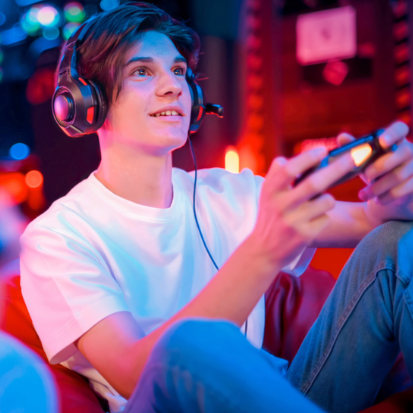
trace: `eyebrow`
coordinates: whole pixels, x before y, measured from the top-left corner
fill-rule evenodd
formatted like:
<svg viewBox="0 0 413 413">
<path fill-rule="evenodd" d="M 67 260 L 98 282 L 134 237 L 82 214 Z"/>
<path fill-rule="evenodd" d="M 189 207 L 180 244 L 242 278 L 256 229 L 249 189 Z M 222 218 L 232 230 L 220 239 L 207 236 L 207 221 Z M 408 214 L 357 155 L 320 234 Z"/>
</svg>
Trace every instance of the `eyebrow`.
<svg viewBox="0 0 413 413">
<path fill-rule="evenodd" d="M 132 63 L 138 62 L 147 63 L 153 63 L 154 61 L 155 60 L 151 57 L 133 57 L 127 62 L 125 66 L 127 66 Z M 178 56 L 174 58 L 173 63 L 179 63 L 184 62 L 182 63 L 187 63 L 187 60 L 182 56 Z"/>
</svg>

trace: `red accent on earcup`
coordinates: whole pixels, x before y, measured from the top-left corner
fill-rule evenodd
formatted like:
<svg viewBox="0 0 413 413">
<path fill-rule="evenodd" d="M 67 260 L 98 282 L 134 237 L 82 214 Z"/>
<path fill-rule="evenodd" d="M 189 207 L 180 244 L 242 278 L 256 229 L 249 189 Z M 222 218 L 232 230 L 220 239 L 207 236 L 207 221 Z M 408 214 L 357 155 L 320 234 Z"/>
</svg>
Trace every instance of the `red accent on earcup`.
<svg viewBox="0 0 413 413">
<path fill-rule="evenodd" d="M 90 80 L 89 81 L 90 85 L 92 86 L 95 92 L 97 103 L 96 110 L 97 108 L 97 117 L 98 115 L 96 122 L 94 126 L 94 131 L 96 132 L 103 124 L 106 118 L 107 114 L 107 101 L 100 87 L 94 82 Z"/>
<path fill-rule="evenodd" d="M 92 125 L 93 123 L 95 111 L 95 106 L 90 106 L 87 111 L 87 115 L 86 119 L 88 123 Z"/>
</svg>

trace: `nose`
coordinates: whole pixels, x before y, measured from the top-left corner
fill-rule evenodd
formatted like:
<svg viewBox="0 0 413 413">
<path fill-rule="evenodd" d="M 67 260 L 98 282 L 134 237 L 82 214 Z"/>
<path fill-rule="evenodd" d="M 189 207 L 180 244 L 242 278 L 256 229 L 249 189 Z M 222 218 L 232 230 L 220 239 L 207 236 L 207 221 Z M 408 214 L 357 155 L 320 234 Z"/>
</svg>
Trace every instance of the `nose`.
<svg viewBox="0 0 413 413">
<path fill-rule="evenodd" d="M 179 97 L 182 93 L 182 83 L 175 74 L 169 71 L 166 71 L 160 74 L 158 84 L 156 90 L 156 94 L 161 97 L 168 96 L 174 96 Z"/>
</svg>

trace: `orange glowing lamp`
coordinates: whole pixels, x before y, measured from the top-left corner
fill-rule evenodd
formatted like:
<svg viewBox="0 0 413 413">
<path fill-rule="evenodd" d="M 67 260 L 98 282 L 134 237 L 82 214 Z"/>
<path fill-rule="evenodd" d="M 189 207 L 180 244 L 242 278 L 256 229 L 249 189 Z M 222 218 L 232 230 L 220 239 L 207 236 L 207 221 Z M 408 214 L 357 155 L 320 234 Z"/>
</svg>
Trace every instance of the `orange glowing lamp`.
<svg viewBox="0 0 413 413">
<path fill-rule="evenodd" d="M 230 172 L 235 173 L 239 173 L 239 163 L 240 165 L 238 152 L 236 148 L 231 146 L 227 148 L 225 156 L 225 169 Z"/>
</svg>

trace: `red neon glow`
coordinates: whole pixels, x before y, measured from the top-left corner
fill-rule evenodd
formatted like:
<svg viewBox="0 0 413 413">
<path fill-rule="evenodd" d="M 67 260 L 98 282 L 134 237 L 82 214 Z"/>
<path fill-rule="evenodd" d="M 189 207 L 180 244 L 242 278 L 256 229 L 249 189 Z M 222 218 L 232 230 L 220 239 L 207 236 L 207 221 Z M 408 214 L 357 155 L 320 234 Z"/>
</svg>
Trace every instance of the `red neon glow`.
<svg viewBox="0 0 413 413">
<path fill-rule="evenodd" d="M 36 188 L 40 187 L 43 183 L 43 175 L 38 171 L 34 170 L 32 171 L 31 171 L 26 174 L 25 181 L 28 187 L 32 188 Z"/>
<path fill-rule="evenodd" d="M 18 204 L 25 201 L 27 198 L 27 194 L 28 192 L 27 187 L 25 184 L 25 179 L 23 174 L 19 172 L 14 172 L 12 173 L 0 174 L 0 191 L 3 191 L 10 196 L 13 204 Z"/>
<path fill-rule="evenodd" d="M 28 102 L 35 105 L 43 103 L 49 100 L 52 96 L 55 88 L 54 81 L 54 70 L 47 68 L 38 68 L 35 72 L 29 79 L 27 84 L 26 95 Z"/>
</svg>

